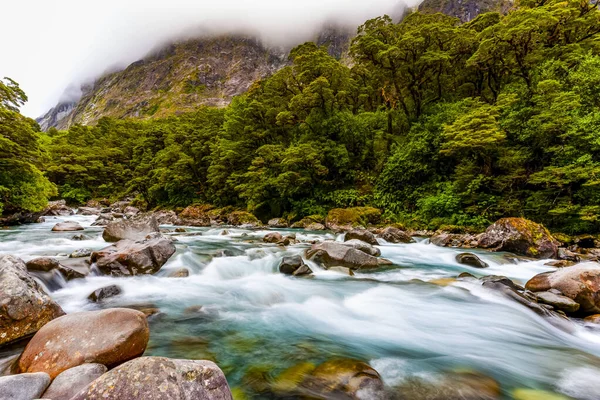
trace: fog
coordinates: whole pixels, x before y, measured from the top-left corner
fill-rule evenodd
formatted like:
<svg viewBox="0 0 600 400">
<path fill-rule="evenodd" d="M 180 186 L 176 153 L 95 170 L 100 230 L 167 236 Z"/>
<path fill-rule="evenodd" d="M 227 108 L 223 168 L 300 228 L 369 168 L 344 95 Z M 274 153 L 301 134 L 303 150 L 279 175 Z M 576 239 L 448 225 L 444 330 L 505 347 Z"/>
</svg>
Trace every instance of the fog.
<svg viewBox="0 0 600 400">
<path fill-rule="evenodd" d="M 253 32 L 271 46 L 289 45 L 312 39 L 319 27 L 331 22 L 356 27 L 367 19 L 384 14 L 399 15 L 405 6 L 414 7 L 420 0 L 301 0 L 223 0 L 217 1 L 195 0 L 106 0 L 100 3 L 78 0 L 20 0 L 3 3 L 0 7 L 3 22 L 0 26 L 2 49 L 0 53 L 0 77 L 7 76 L 17 81 L 29 96 L 29 102 L 21 109 L 22 113 L 31 117 L 38 117 L 61 100 L 78 98 L 81 83 L 90 81 L 109 70 L 121 68 L 141 58 L 158 45 L 176 39 L 197 35 L 199 31 L 216 33 L 239 32 Z"/>
</svg>

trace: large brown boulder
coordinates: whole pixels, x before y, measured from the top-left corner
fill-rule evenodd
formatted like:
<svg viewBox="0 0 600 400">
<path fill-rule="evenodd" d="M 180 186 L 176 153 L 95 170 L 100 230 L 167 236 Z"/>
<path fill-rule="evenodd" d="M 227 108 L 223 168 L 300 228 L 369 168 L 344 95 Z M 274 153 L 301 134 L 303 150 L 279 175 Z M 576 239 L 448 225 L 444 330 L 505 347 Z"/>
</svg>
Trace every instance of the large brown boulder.
<svg viewBox="0 0 600 400">
<path fill-rule="evenodd" d="M 206 205 L 193 205 L 185 208 L 179 215 L 179 217 L 182 221 L 181 225 L 194 226 L 211 226 L 211 219 L 208 213 L 212 208 L 212 206 Z"/>
<path fill-rule="evenodd" d="M 22 260 L 9 255 L 0 255 L 0 346 L 4 344 L 33 334 L 50 321 L 64 314 L 60 306 L 49 297 L 27 271 L 26 266 Z"/>
<path fill-rule="evenodd" d="M 134 242 L 130 240 L 122 240 L 113 245 L 92 253 L 91 260 L 100 272 L 107 275 L 120 276 L 125 276 L 156 273 L 168 260 L 171 256 L 175 253 L 176 249 L 172 241 L 164 237 L 155 237 L 139 242 Z"/>
<path fill-rule="evenodd" d="M 306 253 L 307 258 L 321 264 L 326 268 L 337 266 L 346 267 L 354 270 L 376 268 L 380 265 L 377 258 L 351 246 L 336 242 L 329 241 L 318 243 L 313 245 Z"/>
<path fill-rule="evenodd" d="M 542 273 L 535 276 L 526 283 L 526 289 L 536 292 L 545 292 L 553 289 L 557 290 L 563 295 L 573 300 L 580 305 L 579 312 L 586 314 L 595 314 L 600 313 L 600 264 L 594 263 L 584 263 L 573 266 L 564 268 L 551 272 Z"/>
<path fill-rule="evenodd" d="M 108 242 L 117 242 L 120 240 L 126 239 L 136 241 L 143 240 L 147 235 L 159 232 L 159 226 L 157 220 L 152 216 L 145 216 L 136 218 L 116 220 L 107 224 L 102 235 L 104 240 Z"/>
<path fill-rule="evenodd" d="M 366 229 L 361 229 L 357 228 L 359 229 L 354 229 L 346 233 L 344 237 L 344 242 L 351 240 L 356 239 L 371 245 L 377 245 L 379 244 L 374 234 Z"/>
<path fill-rule="evenodd" d="M 63 221 L 65 222 L 60 222 L 56 224 L 55 225 L 52 229 L 52 231 L 57 232 L 64 232 L 75 231 L 84 230 L 84 228 L 78 223 L 74 221 Z"/>
<path fill-rule="evenodd" d="M 494 251 L 506 251 L 521 255 L 538 258 L 556 258 L 558 253 L 558 243 L 544 226 L 523 218 L 505 218 L 499 220 L 487 228 L 483 235 L 479 239 L 478 246 L 484 248 Z"/>
<path fill-rule="evenodd" d="M 149 330 L 145 315 L 141 312 L 135 310 L 122 308 L 116 308 L 97 311 L 88 311 L 69 314 L 54 320 L 40 329 L 27 345 L 19 360 L 18 366 L 19 372 L 47 372 L 53 380 L 57 375 L 66 370 L 87 363 L 97 363 L 105 365 L 110 368 L 143 354 L 149 339 Z"/>
<path fill-rule="evenodd" d="M 231 400 L 232 396 L 226 379 L 222 371 L 212 361 L 171 359 L 160 357 L 142 357 L 128 362 L 106 373 L 94 381 L 87 387 L 74 396 L 70 400 L 111 400 L 184 399 Z"/>
</svg>

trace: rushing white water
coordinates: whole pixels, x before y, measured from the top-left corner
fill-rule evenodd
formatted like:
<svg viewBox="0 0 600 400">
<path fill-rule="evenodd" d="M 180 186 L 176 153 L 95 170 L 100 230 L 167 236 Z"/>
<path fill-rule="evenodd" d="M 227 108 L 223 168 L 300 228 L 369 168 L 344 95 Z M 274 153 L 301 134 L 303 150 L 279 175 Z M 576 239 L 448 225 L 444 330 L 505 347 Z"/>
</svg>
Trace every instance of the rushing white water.
<svg viewBox="0 0 600 400">
<path fill-rule="evenodd" d="M 349 276 L 312 266 L 315 275 L 307 278 L 288 277 L 278 273 L 277 266 L 284 255 L 301 254 L 310 245 L 298 244 L 285 249 L 260 241 L 268 230 L 252 231 L 226 227 L 228 234 L 222 235 L 224 228 L 187 228 L 191 232 L 201 232 L 202 236 L 177 236 L 177 252 L 157 275 L 122 278 L 95 276 L 73 281 L 51 294 L 67 312 L 98 308 L 86 299 L 94 289 L 117 283 L 124 292 L 103 306 L 150 304 L 163 313 L 151 319 L 151 342 L 147 354 L 192 358 L 203 357 L 216 360 L 226 373 L 232 386 L 243 385 L 243 377 L 251 366 L 268 365 L 276 372 L 302 361 L 320 362 L 337 355 L 364 359 L 378 370 L 388 385 L 396 385 L 411 377 L 434 379 L 445 372 L 461 368 L 475 369 L 498 379 L 508 399 L 512 389 L 526 387 L 562 392 L 578 399 L 600 399 L 600 331 L 574 320 L 558 327 L 524 307 L 484 288 L 477 282 L 460 281 L 443 286 L 427 281 L 455 277 L 464 271 L 477 275 L 503 275 L 523 284 L 535 274 L 553 269 L 540 261 L 512 263 L 501 254 L 477 253 L 490 267 L 484 270 L 458 264 L 454 257 L 461 250 L 437 247 L 423 240 L 413 244 L 381 244 L 382 256 L 393 261 L 394 266 Z M 90 227 L 95 217 L 48 218 L 46 222 L 0 231 L 0 253 L 14 254 L 26 260 L 41 255 L 64 257 L 78 248 L 103 248 L 102 228 Z M 72 241 L 73 232 L 54 233 L 49 230 L 57 221 L 78 220 L 92 240 Z M 301 240 L 334 239 L 334 234 L 296 231 Z M 188 278 L 167 278 L 167 273 L 182 267 L 191 270 Z"/>
</svg>

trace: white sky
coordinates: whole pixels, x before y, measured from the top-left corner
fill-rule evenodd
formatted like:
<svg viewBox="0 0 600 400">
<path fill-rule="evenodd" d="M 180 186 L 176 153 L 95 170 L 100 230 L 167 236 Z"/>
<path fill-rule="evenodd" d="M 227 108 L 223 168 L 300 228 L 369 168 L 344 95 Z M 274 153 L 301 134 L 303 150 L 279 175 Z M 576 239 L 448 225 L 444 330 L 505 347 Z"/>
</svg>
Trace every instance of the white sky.
<svg viewBox="0 0 600 400">
<path fill-rule="evenodd" d="M 356 26 L 370 18 L 399 10 L 404 2 L 413 7 L 420 0 L 148 0 L 105 0 L 92 2 L 88 0 L 0 0 L 0 13 L 2 20 L 0 27 L 0 78 L 6 76 L 16 80 L 29 96 L 29 102 L 20 110 L 27 116 L 38 117 L 55 105 L 69 85 L 79 86 L 83 81 L 91 79 L 116 66 L 124 66 L 141 58 L 157 44 L 181 35 L 193 28 L 207 28 L 228 31 L 243 29 L 258 31 L 263 38 L 279 41 L 287 39 L 295 40 L 308 39 L 308 34 L 327 20 L 341 20 Z"/>
</svg>

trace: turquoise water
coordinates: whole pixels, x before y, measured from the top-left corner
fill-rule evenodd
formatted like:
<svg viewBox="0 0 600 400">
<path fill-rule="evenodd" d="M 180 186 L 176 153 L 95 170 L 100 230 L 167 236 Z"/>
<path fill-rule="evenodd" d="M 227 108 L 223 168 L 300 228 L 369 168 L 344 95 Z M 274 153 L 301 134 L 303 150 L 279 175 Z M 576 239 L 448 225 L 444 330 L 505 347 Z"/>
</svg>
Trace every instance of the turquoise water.
<svg viewBox="0 0 600 400">
<path fill-rule="evenodd" d="M 310 244 L 298 244 L 284 249 L 261 242 L 266 230 L 254 231 L 226 227 L 228 234 L 222 235 L 223 229 L 187 228 L 191 232 L 201 232 L 203 236 L 177 236 L 177 252 L 157 275 L 125 278 L 94 277 L 73 281 L 50 294 L 68 312 L 95 309 L 85 298 L 95 289 L 111 284 L 123 287 L 123 294 L 106 303 L 106 307 L 142 305 L 158 308 L 160 312 L 150 318 L 151 340 L 146 354 L 182 358 L 201 358 L 214 360 L 226 373 L 230 386 L 240 388 L 251 396 L 257 385 L 257 380 L 268 379 L 286 368 L 305 361 L 319 363 L 335 357 L 351 357 L 369 362 L 381 375 L 390 388 L 414 377 L 429 380 L 440 379 L 445 372 L 465 368 L 477 370 L 498 380 L 507 399 L 514 388 L 529 387 L 561 392 L 580 399 L 600 399 L 600 331 L 577 321 L 557 325 L 473 282 L 458 282 L 442 286 L 427 281 L 454 277 L 461 272 L 505 275 L 522 284 L 537 273 L 553 269 L 542 261 L 510 263 L 500 254 L 479 253 L 491 268 L 479 270 L 455 263 L 454 257 L 460 250 L 436 247 L 423 240 L 413 244 L 381 244 L 382 256 L 393 261 L 395 266 L 350 277 L 311 266 L 316 274 L 307 278 L 288 277 L 276 272 L 282 256 L 302 253 Z M 98 249 L 107 245 L 101 238 L 102 228 L 89 227 L 95 217 L 48 218 L 47 222 L 0 231 L 0 253 L 14 254 L 26 260 L 42 255 L 64 257 L 73 250 L 84 247 Z M 86 227 L 85 233 L 93 238 L 86 241 L 72 241 L 73 233 L 54 233 L 49 230 L 57 221 L 76 220 Z M 342 240 L 334 234 L 296 231 L 298 238 L 306 241 L 325 238 Z M 167 273 L 183 267 L 191 271 L 189 278 L 167 278 Z M 215 257 L 224 250 L 233 255 Z"/>
</svg>

